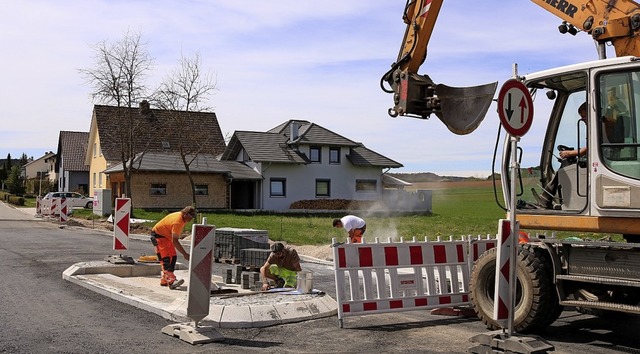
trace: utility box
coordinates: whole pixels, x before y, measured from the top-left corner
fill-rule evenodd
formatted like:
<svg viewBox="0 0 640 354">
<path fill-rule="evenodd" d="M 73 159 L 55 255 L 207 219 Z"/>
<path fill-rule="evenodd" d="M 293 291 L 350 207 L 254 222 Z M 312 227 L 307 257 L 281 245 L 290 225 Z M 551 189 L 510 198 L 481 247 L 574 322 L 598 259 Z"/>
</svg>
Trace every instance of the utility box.
<svg viewBox="0 0 640 354">
<path fill-rule="evenodd" d="M 94 189 L 93 202 L 93 214 L 101 216 L 106 216 L 112 214 L 111 190 L 105 189 Z"/>
</svg>

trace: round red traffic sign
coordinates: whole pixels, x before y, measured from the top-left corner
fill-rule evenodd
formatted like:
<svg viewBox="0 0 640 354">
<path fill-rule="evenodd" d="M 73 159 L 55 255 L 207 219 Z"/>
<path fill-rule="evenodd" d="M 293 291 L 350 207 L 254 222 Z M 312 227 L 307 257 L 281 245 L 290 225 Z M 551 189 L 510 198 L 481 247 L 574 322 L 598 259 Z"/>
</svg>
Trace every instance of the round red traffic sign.
<svg viewBox="0 0 640 354">
<path fill-rule="evenodd" d="M 527 133 L 532 124 L 533 116 L 533 102 L 528 90 L 521 82 L 515 79 L 510 79 L 505 82 L 499 91 L 498 100 L 498 113 L 502 124 L 509 134 L 520 137 Z"/>
</svg>

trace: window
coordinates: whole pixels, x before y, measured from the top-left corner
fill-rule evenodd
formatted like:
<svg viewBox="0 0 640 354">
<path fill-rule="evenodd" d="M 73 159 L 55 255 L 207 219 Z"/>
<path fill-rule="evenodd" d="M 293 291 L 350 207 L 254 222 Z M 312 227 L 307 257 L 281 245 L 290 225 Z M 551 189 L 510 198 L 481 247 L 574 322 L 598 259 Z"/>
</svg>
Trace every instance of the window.
<svg viewBox="0 0 640 354">
<path fill-rule="evenodd" d="M 331 147 L 329 151 L 329 163 L 332 164 L 340 164 L 341 160 L 340 157 L 340 148 L 338 147 Z"/>
<path fill-rule="evenodd" d="M 93 150 L 93 156 L 94 158 L 97 157 L 97 143 L 94 143 Z"/>
<path fill-rule="evenodd" d="M 93 188 L 96 188 L 97 186 L 97 180 L 96 173 L 93 173 Z"/>
<path fill-rule="evenodd" d="M 311 146 L 310 148 L 310 152 L 309 157 L 311 162 L 314 163 L 320 163 L 321 161 L 321 147 L 317 146 Z"/>
<path fill-rule="evenodd" d="M 316 179 L 316 197 L 330 197 L 330 180 L 328 179 Z"/>
<path fill-rule="evenodd" d="M 208 185 L 195 185 L 195 195 L 198 196 L 204 196 L 208 195 Z"/>
<path fill-rule="evenodd" d="M 377 180 L 356 180 L 356 192 L 375 192 L 377 189 Z"/>
<path fill-rule="evenodd" d="M 640 155 L 639 151 L 640 133 L 640 71 L 620 72 L 603 74 L 599 78 L 600 89 L 599 96 L 599 110 L 598 117 L 602 117 L 602 122 L 599 127 L 600 153 L 606 166 L 613 171 L 631 178 L 640 179 Z"/>
<path fill-rule="evenodd" d="M 156 183 L 152 183 L 150 187 L 150 195 L 155 196 L 160 196 L 165 195 L 167 194 L 166 189 L 166 184 Z"/>
<path fill-rule="evenodd" d="M 102 188 L 103 173 L 101 172 L 99 172 L 98 177 L 98 184 L 99 188 Z"/>
<path fill-rule="evenodd" d="M 282 178 L 271 178 L 270 181 L 270 196 L 273 197 L 285 197 L 286 195 L 286 179 Z"/>
</svg>

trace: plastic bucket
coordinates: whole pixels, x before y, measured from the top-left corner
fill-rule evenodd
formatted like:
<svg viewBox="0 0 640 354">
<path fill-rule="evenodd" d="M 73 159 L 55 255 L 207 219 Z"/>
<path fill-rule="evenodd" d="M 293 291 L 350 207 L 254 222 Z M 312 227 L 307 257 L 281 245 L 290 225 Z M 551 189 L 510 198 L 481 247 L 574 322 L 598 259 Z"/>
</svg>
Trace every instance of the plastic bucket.
<svg viewBox="0 0 640 354">
<path fill-rule="evenodd" d="M 298 272 L 297 277 L 297 289 L 303 293 L 311 293 L 313 289 L 313 274 L 309 271 L 301 270 L 303 271 Z"/>
</svg>

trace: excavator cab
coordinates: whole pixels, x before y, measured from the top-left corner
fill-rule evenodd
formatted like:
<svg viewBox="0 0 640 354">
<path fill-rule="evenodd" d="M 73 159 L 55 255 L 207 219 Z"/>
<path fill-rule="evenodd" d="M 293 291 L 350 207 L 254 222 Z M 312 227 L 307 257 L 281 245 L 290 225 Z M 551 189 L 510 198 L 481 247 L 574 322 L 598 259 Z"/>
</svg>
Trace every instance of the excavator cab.
<svg viewBox="0 0 640 354">
<path fill-rule="evenodd" d="M 622 57 L 578 64 L 527 75 L 523 82 L 530 90 L 534 99 L 534 123 L 546 122 L 546 132 L 541 142 L 538 135 L 529 133 L 523 137 L 520 146 L 521 169 L 517 179 L 518 217 L 522 228 L 607 233 L 619 233 L 625 235 L 639 235 L 640 223 L 637 217 L 640 206 L 640 64 L 634 57 Z M 510 199 L 510 144 L 505 140 L 502 157 L 502 185 L 506 204 Z M 570 155 L 575 158 L 563 158 L 562 150 L 580 151 L 580 156 Z M 578 108 L 586 101 L 586 118 L 581 120 Z M 538 166 L 526 165 L 531 161 L 539 161 Z"/>
</svg>

